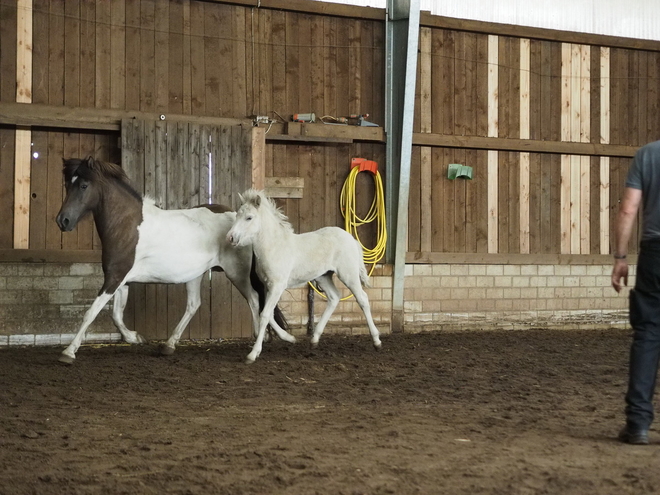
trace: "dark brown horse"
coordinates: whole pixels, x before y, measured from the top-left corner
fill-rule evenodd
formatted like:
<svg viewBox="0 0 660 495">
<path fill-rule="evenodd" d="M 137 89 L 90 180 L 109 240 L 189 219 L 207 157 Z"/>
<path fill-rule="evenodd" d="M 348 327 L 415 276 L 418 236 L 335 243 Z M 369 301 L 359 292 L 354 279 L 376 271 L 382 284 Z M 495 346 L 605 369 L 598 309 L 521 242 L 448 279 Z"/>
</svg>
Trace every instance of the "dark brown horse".
<svg viewBox="0 0 660 495">
<path fill-rule="evenodd" d="M 102 245 L 102 264 L 105 280 L 98 295 L 85 315 L 79 330 L 71 343 L 63 352 L 60 361 L 71 364 L 89 326 L 104 306 L 114 297 L 112 319 L 127 343 L 142 343 L 146 340 L 136 332 L 128 329 L 122 320 L 128 294 L 128 282 L 154 283 L 186 283 L 187 304 L 185 313 L 161 351 L 165 354 L 171 354 L 189 322 L 200 306 L 200 284 L 205 272 L 213 268 L 220 268 L 246 299 L 251 309 L 255 337 L 261 308 L 264 298 L 264 287 L 252 269 L 253 257 L 252 248 L 235 248 L 225 240 L 236 214 L 221 206 L 175 210 L 163 210 L 155 206 L 154 201 L 140 196 L 129 184 L 124 172 L 118 165 L 89 159 L 70 159 L 64 161 L 63 172 L 66 190 L 66 196 L 56 221 L 62 231 L 72 231 L 82 217 L 91 211 Z M 295 338 L 281 328 L 287 325 L 280 311 L 271 322 L 271 326 L 282 340 L 294 342 Z"/>
</svg>

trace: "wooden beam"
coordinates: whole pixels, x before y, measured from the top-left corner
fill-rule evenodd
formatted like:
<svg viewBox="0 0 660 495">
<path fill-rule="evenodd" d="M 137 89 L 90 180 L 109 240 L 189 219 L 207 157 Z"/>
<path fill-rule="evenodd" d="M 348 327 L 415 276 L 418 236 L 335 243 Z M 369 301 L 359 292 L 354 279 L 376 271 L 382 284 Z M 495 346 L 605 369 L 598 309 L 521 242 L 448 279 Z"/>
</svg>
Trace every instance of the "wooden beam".
<svg viewBox="0 0 660 495">
<path fill-rule="evenodd" d="M 638 148 L 637 146 L 614 145 L 609 144 L 549 141 L 490 137 L 447 135 L 423 133 L 414 133 L 413 138 L 413 145 L 423 146 L 506 151 L 538 153 L 563 154 L 620 157 L 633 157 Z"/>
<path fill-rule="evenodd" d="M 300 177 L 265 177 L 264 189 L 267 196 L 274 198 L 294 198 L 299 199 L 303 197 L 304 185 L 304 178 Z"/>
<path fill-rule="evenodd" d="M 42 249 L 0 249 L 0 263 L 18 263 L 22 262 L 29 263 L 90 263 L 101 262 L 101 250 L 89 250 L 69 251 Z"/>
<path fill-rule="evenodd" d="M 475 264 L 500 265 L 611 265 L 611 255 L 593 254 L 539 254 L 483 253 L 449 253 L 427 252 L 409 252 L 406 256 L 406 263 L 413 264 Z M 629 255 L 629 264 L 637 264 L 637 255 Z"/>
<path fill-rule="evenodd" d="M 29 247 L 30 184 L 31 156 L 31 131 L 27 129 L 17 129 L 15 133 L 14 186 L 14 217 L 13 246 L 17 249 L 24 249 Z M 17 10 L 16 97 L 17 102 L 30 104 L 32 99 L 32 0 L 17 0 Z"/>
<path fill-rule="evenodd" d="M 615 47 L 631 49 L 654 51 L 660 51 L 660 41 L 631 38 L 566 31 L 491 22 L 479 21 L 433 15 L 428 12 L 421 12 L 420 24 L 424 26 L 502 36 L 507 36 L 578 44 Z"/>
<path fill-rule="evenodd" d="M 0 124 L 23 126 L 32 126 L 77 129 L 86 129 L 120 131 L 122 119 L 180 121 L 203 125 L 251 125 L 251 119 L 238 119 L 211 117 L 201 117 L 189 115 L 171 114 L 162 114 L 151 112 L 129 111 L 113 109 L 102 109 L 18 103 L 0 103 Z"/>
</svg>

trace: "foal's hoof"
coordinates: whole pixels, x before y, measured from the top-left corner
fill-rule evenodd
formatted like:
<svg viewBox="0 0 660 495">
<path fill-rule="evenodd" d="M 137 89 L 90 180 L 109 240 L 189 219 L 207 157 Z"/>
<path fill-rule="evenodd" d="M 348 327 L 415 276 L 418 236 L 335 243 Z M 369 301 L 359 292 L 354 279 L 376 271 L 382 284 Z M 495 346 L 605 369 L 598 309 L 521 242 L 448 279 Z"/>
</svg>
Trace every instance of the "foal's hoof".
<svg viewBox="0 0 660 495">
<path fill-rule="evenodd" d="M 377 342 L 379 343 L 374 343 L 374 347 L 376 351 L 380 351 L 382 349 L 382 345 L 381 342 Z"/>
<path fill-rule="evenodd" d="M 59 362 L 69 365 L 73 364 L 75 360 L 75 358 L 67 355 L 65 354 L 61 354 L 59 358 Z"/>
<path fill-rule="evenodd" d="M 316 342 L 310 342 L 310 345 L 312 349 L 314 349 L 318 348 L 319 343 L 318 341 Z"/>
<path fill-rule="evenodd" d="M 246 357 L 245 364 L 248 365 L 253 364 L 255 361 L 255 359 L 252 359 L 248 357 L 247 359 Z"/>
<path fill-rule="evenodd" d="M 168 346 L 164 344 L 162 346 L 161 344 L 160 351 L 161 355 L 168 356 L 173 354 L 176 348 Z"/>
</svg>

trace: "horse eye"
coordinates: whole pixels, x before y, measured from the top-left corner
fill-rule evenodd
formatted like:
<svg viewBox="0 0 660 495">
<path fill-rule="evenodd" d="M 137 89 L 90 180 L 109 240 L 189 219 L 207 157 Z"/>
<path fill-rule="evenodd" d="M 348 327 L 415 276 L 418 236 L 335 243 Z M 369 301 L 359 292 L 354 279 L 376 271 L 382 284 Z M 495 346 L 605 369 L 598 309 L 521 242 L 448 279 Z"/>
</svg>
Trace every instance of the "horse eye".
<svg viewBox="0 0 660 495">
<path fill-rule="evenodd" d="M 254 218 L 251 216 L 247 216 L 246 219 L 248 221 L 250 221 Z"/>
<path fill-rule="evenodd" d="M 83 183 L 84 184 L 81 184 L 80 188 L 84 190 L 85 189 L 87 189 L 88 185 Z"/>
</svg>

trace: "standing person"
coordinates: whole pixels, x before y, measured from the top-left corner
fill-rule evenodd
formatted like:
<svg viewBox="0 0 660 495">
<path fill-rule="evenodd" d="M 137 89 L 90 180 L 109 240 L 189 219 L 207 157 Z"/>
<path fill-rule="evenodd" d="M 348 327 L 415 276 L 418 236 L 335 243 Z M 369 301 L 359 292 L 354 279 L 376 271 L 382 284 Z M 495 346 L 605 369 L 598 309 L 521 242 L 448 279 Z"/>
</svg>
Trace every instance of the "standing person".
<svg viewBox="0 0 660 495">
<path fill-rule="evenodd" d="M 613 288 L 618 292 L 628 280 L 627 252 L 638 210 L 642 206 L 642 233 L 638 258 L 635 285 L 629 296 L 629 317 L 634 333 L 630 351 L 629 382 L 625 402 L 626 424 L 619 434 L 619 440 L 630 444 L 645 445 L 649 443 L 648 432 L 654 416 L 652 403 L 660 355 L 660 140 L 646 145 L 638 150 L 629 169 L 615 227 L 615 240 L 614 263 L 611 280 Z"/>
</svg>

